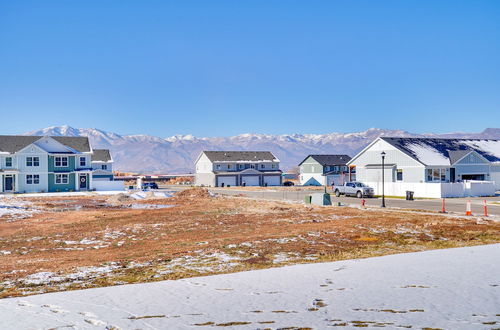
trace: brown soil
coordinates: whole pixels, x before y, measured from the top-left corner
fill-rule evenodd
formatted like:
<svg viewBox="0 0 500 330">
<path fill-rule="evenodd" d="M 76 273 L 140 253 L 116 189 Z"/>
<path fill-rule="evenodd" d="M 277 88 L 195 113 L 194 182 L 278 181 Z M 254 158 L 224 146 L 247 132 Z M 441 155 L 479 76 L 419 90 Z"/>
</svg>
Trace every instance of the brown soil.
<svg viewBox="0 0 500 330">
<path fill-rule="evenodd" d="M 344 207 L 318 207 L 282 202 L 254 200 L 234 197 L 211 197 L 206 189 L 195 188 L 179 192 L 172 198 L 133 202 L 139 203 L 175 205 L 171 208 L 153 209 L 135 209 L 114 207 L 109 203 L 110 199 L 122 202 L 123 197 L 117 196 L 46 198 L 29 199 L 46 211 L 22 220 L 7 223 L 6 218 L 0 218 L 0 297 L 20 295 L 20 288 L 2 289 L 1 281 L 17 281 L 31 274 L 41 272 L 72 272 L 80 266 L 98 266 L 112 261 L 125 266 L 133 262 L 150 263 L 141 269 L 119 273 L 120 282 L 101 279 L 88 283 L 84 287 L 148 281 L 210 274 L 197 271 L 179 271 L 160 276 L 153 276 L 158 268 L 166 265 L 175 258 L 218 252 L 238 257 L 240 263 L 230 271 L 264 268 L 293 263 L 327 261 L 383 255 L 387 254 L 500 242 L 500 223 L 435 215 L 389 211 L 364 210 Z M 276 264 L 272 261 L 277 254 L 291 254 L 296 258 Z M 51 288 L 36 289 L 41 293 L 57 289 Z M 24 286 L 23 293 L 29 293 L 32 288 Z M 218 270 L 211 273 L 227 272 L 227 270 Z M 67 289 L 83 287 L 73 285 Z M 11 252 L 2 255 L 1 251 Z"/>
</svg>

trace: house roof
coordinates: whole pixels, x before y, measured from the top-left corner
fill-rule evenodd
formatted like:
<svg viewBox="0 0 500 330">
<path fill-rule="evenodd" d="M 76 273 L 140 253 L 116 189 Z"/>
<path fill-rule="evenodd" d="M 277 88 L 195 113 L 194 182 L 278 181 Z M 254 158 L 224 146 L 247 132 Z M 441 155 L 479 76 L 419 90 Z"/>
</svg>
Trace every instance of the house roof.
<svg viewBox="0 0 500 330">
<path fill-rule="evenodd" d="M 300 166 L 304 161 L 310 157 L 317 161 L 317 162 L 323 166 L 342 166 L 347 164 L 351 159 L 351 157 L 347 155 L 322 154 L 318 154 L 316 155 L 309 155 L 298 165 Z"/>
<path fill-rule="evenodd" d="M 252 162 L 259 161 L 271 161 L 276 162 L 280 161 L 270 152 L 268 151 L 202 151 L 208 157 L 210 161 L 215 162 L 235 162 L 248 161 Z"/>
<path fill-rule="evenodd" d="M 86 137 L 78 137 L 56 136 L 52 136 L 53 139 L 68 147 L 80 152 L 90 152 L 91 150 L 89 139 Z"/>
<path fill-rule="evenodd" d="M 0 152 L 14 153 L 22 149 L 36 141 L 41 138 L 38 136 L 18 136 L 2 135 L 0 138 Z"/>
<path fill-rule="evenodd" d="M 0 135 L 0 152 L 14 153 L 19 151 L 42 138 L 42 136 L 32 136 L 10 135 Z M 50 137 L 62 144 L 79 152 L 90 152 L 91 150 L 89 141 L 87 137 L 72 137 L 54 136 Z"/>
<path fill-rule="evenodd" d="M 112 160 L 109 149 L 95 149 L 93 150 L 92 161 L 108 162 L 112 161 Z"/>
<path fill-rule="evenodd" d="M 418 138 L 404 138 L 382 137 L 380 138 L 403 152 L 413 158 L 425 165 L 434 166 L 449 166 L 462 158 L 468 153 L 472 151 L 476 152 L 490 162 L 500 162 L 500 140 L 463 139 Z"/>
</svg>

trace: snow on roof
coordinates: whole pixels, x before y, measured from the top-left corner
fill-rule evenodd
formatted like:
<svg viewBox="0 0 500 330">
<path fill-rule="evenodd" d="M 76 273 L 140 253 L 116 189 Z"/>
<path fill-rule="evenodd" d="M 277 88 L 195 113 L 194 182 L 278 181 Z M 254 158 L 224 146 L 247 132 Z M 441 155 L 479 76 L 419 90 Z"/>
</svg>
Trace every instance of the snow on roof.
<svg viewBox="0 0 500 330">
<path fill-rule="evenodd" d="M 489 155 L 491 157 L 487 157 L 487 156 L 483 154 L 489 161 L 492 157 L 497 159 L 492 162 L 500 162 L 500 141 L 498 140 L 470 140 L 468 141 L 464 141 L 464 143 L 468 145 L 472 148 L 474 149 L 478 149 L 482 150 L 485 154 Z"/>
<path fill-rule="evenodd" d="M 389 143 L 406 154 L 426 165 L 433 166 L 448 166 L 458 160 L 456 156 L 467 151 L 474 151 L 492 163 L 500 163 L 500 140 L 461 139 L 424 138 L 405 138 L 381 137 L 381 139 Z M 460 153 L 455 152 L 460 150 Z"/>
<path fill-rule="evenodd" d="M 446 166 L 450 165 L 450 160 L 437 150 L 429 146 L 416 143 L 415 144 L 411 144 L 406 147 L 410 149 L 418 160 L 427 165 L 434 166 Z"/>
</svg>

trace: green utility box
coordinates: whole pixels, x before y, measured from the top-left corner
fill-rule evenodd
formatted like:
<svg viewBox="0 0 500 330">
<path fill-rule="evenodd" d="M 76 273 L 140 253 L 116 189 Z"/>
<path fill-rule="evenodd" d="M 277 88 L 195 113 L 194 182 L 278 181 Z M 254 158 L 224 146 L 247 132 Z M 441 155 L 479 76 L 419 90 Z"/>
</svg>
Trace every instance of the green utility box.
<svg viewBox="0 0 500 330">
<path fill-rule="evenodd" d="M 330 194 L 324 193 L 316 193 L 311 195 L 311 202 L 309 203 L 316 205 L 325 206 L 332 205 L 331 198 Z"/>
</svg>

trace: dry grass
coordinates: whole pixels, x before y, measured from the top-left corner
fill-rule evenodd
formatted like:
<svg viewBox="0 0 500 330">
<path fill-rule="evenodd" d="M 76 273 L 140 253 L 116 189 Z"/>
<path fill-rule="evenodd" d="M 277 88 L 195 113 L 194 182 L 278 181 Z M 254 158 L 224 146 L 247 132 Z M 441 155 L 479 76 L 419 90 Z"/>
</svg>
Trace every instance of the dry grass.
<svg viewBox="0 0 500 330">
<path fill-rule="evenodd" d="M 264 268 L 296 263 L 329 261 L 377 256 L 396 253 L 493 243 L 500 242 L 500 224 L 496 222 L 455 218 L 436 215 L 355 209 L 351 208 L 314 207 L 282 202 L 249 200 L 244 198 L 212 197 L 198 191 L 168 199 L 151 200 L 143 203 L 172 204 L 176 207 L 160 209 L 131 209 L 116 205 L 111 208 L 104 197 L 75 197 L 30 199 L 46 211 L 13 223 L 0 218 L 0 250 L 11 254 L 0 254 L 0 297 L 73 289 L 169 279 Z M 59 280 L 58 282 L 29 283 L 24 280 L 31 274 L 51 271 L 62 276 L 75 272 L 78 267 L 104 266 L 112 266 L 111 270 L 101 275 Z"/>
</svg>

